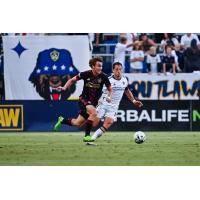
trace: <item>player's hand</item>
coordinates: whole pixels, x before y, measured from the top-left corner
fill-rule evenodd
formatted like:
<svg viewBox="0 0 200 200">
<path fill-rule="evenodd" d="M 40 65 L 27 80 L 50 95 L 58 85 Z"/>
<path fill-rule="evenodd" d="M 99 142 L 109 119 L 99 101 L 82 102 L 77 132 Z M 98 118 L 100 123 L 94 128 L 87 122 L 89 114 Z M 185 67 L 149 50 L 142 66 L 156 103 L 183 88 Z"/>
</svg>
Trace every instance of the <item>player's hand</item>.
<svg viewBox="0 0 200 200">
<path fill-rule="evenodd" d="M 139 108 L 143 106 L 142 102 L 137 100 L 133 100 L 133 104 L 137 107 Z"/>
<path fill-rule="evenodd" d="M 61 91 L 65 90 L 65 88 L 61 86 L 60 86 L 56 88 L 57 91 Z"/>
<path fill-rule="evenodd" d="M 111 97 L 107 96 L 106 99 L 106 100 L 109 104 L 111 101 Z"/>
</svg>

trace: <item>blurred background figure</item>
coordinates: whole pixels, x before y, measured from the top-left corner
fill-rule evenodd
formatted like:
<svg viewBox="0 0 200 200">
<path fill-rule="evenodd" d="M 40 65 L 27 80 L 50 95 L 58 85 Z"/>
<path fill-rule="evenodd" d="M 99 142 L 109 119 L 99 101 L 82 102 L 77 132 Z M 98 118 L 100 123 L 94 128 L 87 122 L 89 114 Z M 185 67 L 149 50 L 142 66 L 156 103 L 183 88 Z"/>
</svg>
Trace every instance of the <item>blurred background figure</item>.
<svg viewBox="0 0 200 200">
<path fill-rule="evenodd" d="M 157 46 L 153 39 L 150 39 L 146 33 L 142 33 L 139 38 L 139 39 L 141 43 L 142 50 L 143 50 L 146 56 L 146 52 L 147 54 L 151 46 L 155 46 L 156 47 Z"/>
<path fill-rule="evenodd" d="M 123 72 L 125 69 L 125 53 L 127 49 L 128 48 L 134 45 L 133 43 L 127 44 L 127 37 L 125 36 L 120 36 L 119 41 L 116 45 L 115 47 L 114 56 L 114 62 L 119 62 L 121 63 L 123 67 Z"/>
<path fill-rule="evenodd" d="M 169 45 L 173 47 L 174 49 L 175 45 L 179 44 L 178 40 L 176 39 L 178 38 L 176 38 L 174 33 L 164 33 L 163 36 L 163 38 L 161 42 L 161 49 L 164 51 L 166 45 Z"/>
<path fill-rule="evenodd" d="M 134 44 L 133 50 L 132 50 L 130 58 L 130 72 L 133 73 L 142 73 L 143 71 L 143 65 L 144 57 L 144 53 L 141 46 L 141 42 L 137 41 Z"/>
<path fill-rule="evenodd" d="M 174 48 L 175 52 L 175 54 L 177 57 L 177 62 L 176 65 L 177 63 L 177 68 L 178 72 L 183 72 L 184 68 L 184 52 L 182 48 L 181 50 L 181 46 L 179 42 L 178 44 L 176 44 Z"/>
<path fill-rule="evenodd" d="M 160 55 L 156 53 L 156 47 L 152 46 L 151 48 L 150 46 L 149 54 L 147 55 L 147 59 L 146 61 L 147 65 L 147 69 L 149 73 L 157 73 L 161 71 L 161 60 Z"/>
<path fill-rule="evenodd" d="M 172 56 L 172 47 L 170 45 L 166 45 L 165 48 L 165 54 L 163 58 L 163 72 L 166 76 L 167 72 L 173 72 L 173 74 L 176 74 L 176 69 L 175 58 L 173 54 Z"/>
<path fill-rule="evenodd" d="M 185 68 L 185 72 L 189 72 L 200 71 L 200 50 L 197 45 L 197 40 L 195 39 L 194 38 L 191 42 L 191 46 L 185 50 L 184 56 L 185 54 L 184 64 Z"/>
<path fill-rule="evenodd" d="M 199 46 L 200 48 L 200 42 L 198 37 L 197 34 L 189 33 L 184 34 L 181 38 L 181 47 L 185 50 L 189 47 L 191 46 L 191 42 L 194 38 L 196 40 L 198 48 Z"/>
</svg>

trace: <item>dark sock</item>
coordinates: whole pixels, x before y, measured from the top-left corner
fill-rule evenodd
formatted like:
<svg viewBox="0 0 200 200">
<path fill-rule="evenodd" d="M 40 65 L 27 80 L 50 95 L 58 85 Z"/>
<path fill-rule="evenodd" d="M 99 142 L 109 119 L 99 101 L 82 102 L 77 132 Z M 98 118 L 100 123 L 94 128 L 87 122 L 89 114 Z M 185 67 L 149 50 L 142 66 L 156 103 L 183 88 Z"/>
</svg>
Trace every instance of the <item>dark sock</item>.
<svg viewBox="0 0 200 200">
<path fill-rule="evenodd" d="M 99 128 L 104 132 L 108 131 L 107 130 L 103 125 L 102 127 Z"/>
<path fill-rule="evenodd" d="M 93 121 L 92 120 L 88 120 L 86 121 L 85 132 L 85 136 L 90 136 L 90 134 L 92 127 Z"/>
<path fill-rule="evenodd" d="M 71 121 L 73 120 L 71 119 L 64 119 L 61 123 L 61 124 L 65 124 L 71 126 L 73 126 Z"/>
</svg>

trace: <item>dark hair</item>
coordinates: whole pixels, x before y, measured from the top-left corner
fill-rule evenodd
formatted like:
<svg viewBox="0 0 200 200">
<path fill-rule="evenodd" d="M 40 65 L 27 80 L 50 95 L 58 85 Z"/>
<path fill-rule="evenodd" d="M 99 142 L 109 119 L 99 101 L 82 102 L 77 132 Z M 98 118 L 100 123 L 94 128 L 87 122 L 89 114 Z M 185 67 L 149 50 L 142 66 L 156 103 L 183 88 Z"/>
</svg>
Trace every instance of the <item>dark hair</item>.
<svg viewBox="0 0 200 200">
<path fill-rule="evenodd" d="M 166 53 L 167 48 L 171 48 L 172 50 L 172 46 L 170 45 L 166 45 L 165 47 L 165 51 Z"/>
<path fill-rule="evenodd" d="M 127 38 L 125 37 L 120 37 L 120 43 L 123 43 L 127 41 Z"/>
<path fill-rule="evenodd" d="M 166 33 L 168 38 L 165 39 L 171 39 L 176 36 L 175 35 L 174 33 L 173 33 Z M 163 33 L 163 38 L 165 38 L 165 33 Z"/>
<path fill-rule="evenodd" d="M 114 69 L 116 65 L 118 65 L 122 66 L 123 65 L 119 62 L 114 62 L 112 66 L 112 69 Z"/>
<path fill-rule="evenodd" d="M 198 48 L 196 39 L 192 39 L 191 44 L 191 48 L 195 49 L 199 49 Z"/>
<path fill-rule="evenodd" d="M 102 57 L 95 57 L 89 60 L 89 65 L 92 69 L 93 66 L 95 66 L 96 62 L 103 62 L 103 61 Z"/>
</svg>

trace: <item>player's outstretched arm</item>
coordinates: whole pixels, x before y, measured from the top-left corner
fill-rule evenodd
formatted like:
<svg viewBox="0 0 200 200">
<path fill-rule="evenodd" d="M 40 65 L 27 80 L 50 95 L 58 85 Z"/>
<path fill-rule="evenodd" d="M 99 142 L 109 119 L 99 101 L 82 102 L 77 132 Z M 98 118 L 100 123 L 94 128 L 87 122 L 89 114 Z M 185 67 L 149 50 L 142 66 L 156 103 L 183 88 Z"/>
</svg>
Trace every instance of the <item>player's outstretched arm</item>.
<svg viewBox="0 0 200 200">
<path fill-rule="evenodd" d="M 141 101 L 135 99 L 132 93 L 128 88 L 126 91 L 125 89 L 125 93 L 128 98 L 134 105 L 138 107 L 142 107 L 143 105 Z"/>
<path fill-rule="evenodd" d="M 58 87 L 57 90 L 66 90 L 71 87 L 72 83 L 73 84 L 80 79 L 78 74 L 77 76 L 75 76 L 67 81 L 65 85 L 63 87 L 61 86 Z"/>
</svg>

